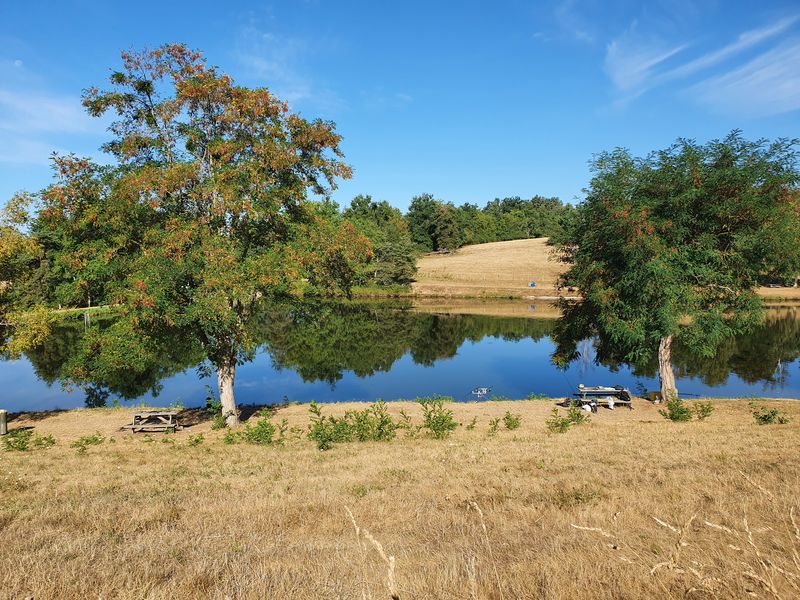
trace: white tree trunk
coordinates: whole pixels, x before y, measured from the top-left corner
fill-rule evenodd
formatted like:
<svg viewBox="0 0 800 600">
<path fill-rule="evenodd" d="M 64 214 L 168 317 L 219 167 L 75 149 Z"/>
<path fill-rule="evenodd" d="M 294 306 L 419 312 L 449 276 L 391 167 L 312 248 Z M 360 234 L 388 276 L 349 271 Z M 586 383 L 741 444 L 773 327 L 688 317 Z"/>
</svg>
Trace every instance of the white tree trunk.
<svg viewBox="0 0 800 600">
<path fill-rule="evenodd" d="M 227 364 L 219 366 L 218 371 L 218 383 L 222 412 L 228 427 L 235 427 L 239 425 L 239 420 L 234 395 L 235 361 L 231 364 Z"/>
<path fill-rule="evenodd" d="M 674 371 L 672 367 L 671 352 L 673 337 L 670 335 L 661 339 L 658 352 L 659 374 L 662 401 L 665 402 L 671 399 L 678 399 L 678 392 L 676 387 Z"/>
</svg>

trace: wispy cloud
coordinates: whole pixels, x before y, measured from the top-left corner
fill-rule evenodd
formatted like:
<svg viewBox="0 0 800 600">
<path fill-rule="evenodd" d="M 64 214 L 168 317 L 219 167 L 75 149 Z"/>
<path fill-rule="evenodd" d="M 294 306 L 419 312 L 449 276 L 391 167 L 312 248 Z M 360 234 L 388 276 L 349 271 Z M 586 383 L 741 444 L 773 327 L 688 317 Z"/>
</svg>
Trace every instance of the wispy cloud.
<svg viewBox="0 0 800 600">
<path fill-rule="evenodd" d="M 554 8 L 553 15 L 559 27 L 569 35 L 574 38 L 580 41 L 591 43 L 595 41 L 595 35 L 592 30 L 590 23 L 576 5 L 576 0 L 561 0 Z M 540 32 L 537 33 L 544 35 Z"/>
<path fill-rule="evenodd" d="M 56 132 L 61 133 L 78 133 L 97 132 L 103 129 L 101 124 L 87 114 L 82 107 L 80 98 L 42 94 L 30 91 L 0 89 L 0 130 L 22 133 Z"/>
<path fill-rule="evenodd" d="M 674 45 L 670 46 L 657 40 L 646 39 L 637 33 L 636 23 L 624 34 L 611 42 L 608 46 L 605 59 L 604 67 L 607 74 L 617 89 L 627 92 L 646 86 L 652 77 L 655 68 L 686 48 L 686 44 Z"/>
<path fill-rule="evenodd" d="M 690 44 L 669 45 L 657 39 L 650 39 L 638 34 L 635 23 L 626 33 L 615 39 L 608 45 L 604 64 L 605 70 L 617 91 L 622 94 L 613 102 L 616 108 L 623 108 L 648 91 L 666 84 L 689 80 L 693 76 L 723 64 L 743 53 L 780 36 L 800 21 L 800 16 L 795 15 L 782 19 L 763 27 L 743 32 L 733 42 L 676 66 L 670 59 L 688 48 Z M 707 104 L 715 96 L 706 84 L 712 82 L 723 83 L 732 90 L 742 87 L 734 82 L 747 76 L 751 79 L 767 79 L 770 73 L 782 71 L 783 65 L 769 65 L 770 58 L 784 57 L 786 50 L 768 52 L 727 74 L 714 76 L 706 82 L 694 85 L 695 94 L 706 99 Z M 758 65 L 767 71 L 762 75 L 751 73 L 752 65 Z M 792 87 L 788 82 L 783 88 Z"/>
<path fill-rule="evenodd" d="M 251 77 L 259 79 L 259 84 L 267 87 L 282 99 L 293 105 L 310 105 L 326 111 L 335 111 L 344 107 L 344 101 L 333 91 L 314 82 L 302 64 L 313 51 L 310 44 L 304 39 L 287 36 L 272 32 L 265 32 L 251 26 L 242 30 L 237 44 L 236 57 Z"/>
<path fill-rule="evenodd" d="M 725 113 L 755 117 L 770 116 L 800 109 L 800 40 L 794 40 L 762 54 L 743 65 L 727 73 L 709 78 L 689 88 L 687 92 L 692 98 L 714 110 Z"/>
</svg>

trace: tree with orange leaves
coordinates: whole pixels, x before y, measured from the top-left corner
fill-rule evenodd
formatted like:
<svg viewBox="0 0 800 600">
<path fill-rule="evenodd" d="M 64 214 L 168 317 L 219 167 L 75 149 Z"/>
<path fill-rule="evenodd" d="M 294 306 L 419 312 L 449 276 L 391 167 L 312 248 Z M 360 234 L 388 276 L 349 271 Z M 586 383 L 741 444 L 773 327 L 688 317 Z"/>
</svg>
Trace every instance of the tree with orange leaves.
<svg viewBox="0 0 800 600">
<path fill-rule="evenodd" d="M 82 101 L 91 116 L 112 115 L 115 119 L 109 128 L 113 138 L 102 148 L 116 159 L 110 167 L 72 156 L 55 157 L 56 181 L 38 195 L 33 229 L 45 239 L 60 300 L 74 303 L 101 299 L 119 306 L 119 318 L 88 342 L 92 369 L 83 364 L 72 370 L 76 379 L 91 377 L 91 371 L 122 367 L 137 354 L 127 349 L 134 338 L 144 348 L 158 335 L 171 330 L 191 331 L 217 375 L 221 403 L 228 425 L 238 424 L 234 392 L 235 368 L 255 351 L 246 326 L 260 300 L 292 291 L 310 278 L 318 288 L 347 291 L 354 265 L 372 252 L 367 241 L 345 225 L 338 229 L 322 221 L 311 208 L 309 193 L 326 197 L 341 178 L 350 178 L 351 168 L 342 161 L 341 138 L 332 122 L 302 118 L 265 88 L 252 89 L 235 85 L 231 77 L 208 65 L 200 53 L 172 43 L 153 50 L 122 53 L 122 69 L 111 74 L 109 89 L 89 88 Z"/>
</svg>

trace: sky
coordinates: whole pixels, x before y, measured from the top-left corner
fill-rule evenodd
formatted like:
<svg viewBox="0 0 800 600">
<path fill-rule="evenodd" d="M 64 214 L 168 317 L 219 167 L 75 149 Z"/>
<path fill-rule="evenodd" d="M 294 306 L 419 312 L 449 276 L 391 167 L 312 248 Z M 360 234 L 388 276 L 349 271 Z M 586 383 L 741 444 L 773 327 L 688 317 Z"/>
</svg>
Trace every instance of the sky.
<svg viewBox="0 0 800 600">
<path fill-rule="evenodd" d="M 405 210 L 413 196 L 427 192 L 447 202 L 484 204 L 497 197 L 543 195 L 578 202 L 591 176 L 588 163 L 594 153 L 623 146 L 638 155 L 665 147 L 680 136 L 706 142 L 739 128 L 747 138 L 800 137 L 800 4 L 796 0 L 759 2 L 672 0 L 641 2 L 595 0 L 459 2 L 304 0 L 265 2 L 226 1 L 0 0 L 0 205 L 20 190 L 38 191 L 51 181 L 50 153 L 71 152 L 108 162 L 98 148 L 108 138 L 106 121 L 87 117 L 79 103 L 83 88 L 103 86 L 112 70 L 120 67 L 119 51 L 179 42 L 203 51 L 208 61 L 245 86 L 268 88 L 306 117 L 336 121 L 347 162 L 355 168 L 352 180 L 342 182 L 332 197 L 345 207 L 356 194 L 369 194 Z"/>
</svg>

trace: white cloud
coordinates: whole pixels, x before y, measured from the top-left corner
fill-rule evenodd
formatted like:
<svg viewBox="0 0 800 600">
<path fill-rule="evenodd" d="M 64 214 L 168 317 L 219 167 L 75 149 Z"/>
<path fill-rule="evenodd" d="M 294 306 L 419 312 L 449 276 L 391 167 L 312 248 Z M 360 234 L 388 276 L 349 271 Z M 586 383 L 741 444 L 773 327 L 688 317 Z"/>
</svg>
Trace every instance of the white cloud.
<svg viewBox="0 0 800 600">
<path fill-rule="evenodd" d="M 663 74 L 659 79 L 659 83 L 672 79 L 683 78 L 705 69 L 716 65 L 741 52 L 759 44 L 784 32 L 798 21 L 800 17 L 795 16 L 783 19 L 772 25 L 763 28 L 747 31 L 739 35 L 736 41 L 716 51 L 707 54 Z"/>
<path fill-rule="evenodd" d="M 628 92 L 647 84 L 651 77 L 654 68 L 686 48 L 686 44 L 669 46 L 659 41 L 645 38 L 638 34 L 635 22 L 632 27 L 624 34 L 614 40 L 608 45 L 604 65 L 605 70 L 617 89 Z"/>
<path fill-rule="evenodd" d="M 800 40 L 794 40 L 764 53 L 745 64 L 727 73 L 710 78 L 689 88 L 687 93 L 697 101 L 716 111 L 739 116 L 760 117 L 800 110 Z"/>
<path fill-rule="evenodd" d="M 302 67 L 302 62 L 312 51 L 308 43 L 302 39 L 261 31 L 254 27 L 248 27 L 241 31 L 237 45 L 236 56 L 251 77 L 259 79 L 258 84 L 268 88 L 280 98 L 292 105 L 307 104 L 324 110 L 335 111 L 345 106 L 343 100 L 333 91 L 315 84 Z"/>
<path fill-rule="evenodd" d="M 744 52 L 783 34 L 800 20 L 800 16 L 796 15 L 782 19 L 764 27 L 743 32 L 731 43 L 677 66 L 667 67 L 669 59 L 687 48 L 688 44 L 670 46 L 656 39 L 649 39 L 637 33 L 635 23 L 626 33 L 612 41 L 608 46 L 605 61 L 605 70 L 617 90 L 623 93 L 613 104 L 618 108 L 622 108 L 649 90 L 669 83 L 684 80 L 721 64 Z M 703 87 L 696 87 L 696 93 L 704 98 L 711 98 L 715 94 Z M 732 82 L 721 77 L 714 79 L 735 87 Z M 763 64 L 768 72 L 776 70 L 773 65 Z M 746 66 L 734 72 L 742 74 L 747 70 Z M 781 88 L 792 86 L 788 83 Z"/>
<path fill-rule="evenodd" d="M 13 136 L 4 136 L 3 142 L 0 146 L 0 163 L 6 163 L 20 165 L 50 165 L 50 157 L 53 152 L 58 150 L 48 143 L 37 140 L 29 139 Z"/>
<path fill-rule="evenodd" d="M 42 132 L 77 133 L 97 132 L 103 128 L 98 119 L 91 118 L 84 110 L 80 98 L 39 94 L 35 92 L 0 90 L 0 130 L 25 133 Z"/>
</svg>

